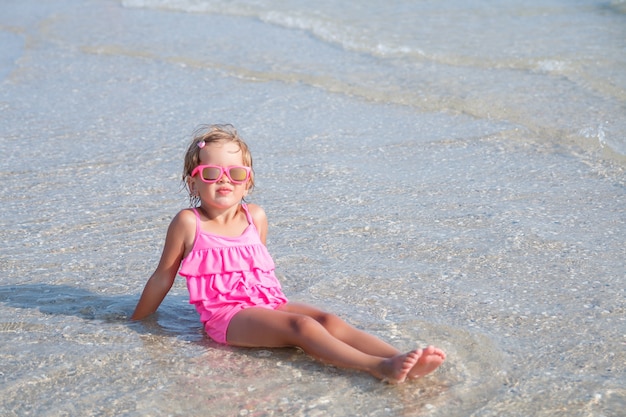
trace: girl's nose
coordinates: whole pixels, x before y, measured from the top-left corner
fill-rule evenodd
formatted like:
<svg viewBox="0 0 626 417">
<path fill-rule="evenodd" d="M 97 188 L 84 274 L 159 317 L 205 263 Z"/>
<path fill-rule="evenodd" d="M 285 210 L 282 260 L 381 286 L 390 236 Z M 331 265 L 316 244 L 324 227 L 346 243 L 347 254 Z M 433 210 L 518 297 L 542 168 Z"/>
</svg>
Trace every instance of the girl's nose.
<svg viewBox="0 0 626 417">
<path fill-rule="evenodd" d="M 227 172 L 222 172 L 221 176 L 218 181 L 218 183 L 222 183 L 225 182 L 229 183 L 231 182 L 230 179 L 226 173 Z"/>
</svg>

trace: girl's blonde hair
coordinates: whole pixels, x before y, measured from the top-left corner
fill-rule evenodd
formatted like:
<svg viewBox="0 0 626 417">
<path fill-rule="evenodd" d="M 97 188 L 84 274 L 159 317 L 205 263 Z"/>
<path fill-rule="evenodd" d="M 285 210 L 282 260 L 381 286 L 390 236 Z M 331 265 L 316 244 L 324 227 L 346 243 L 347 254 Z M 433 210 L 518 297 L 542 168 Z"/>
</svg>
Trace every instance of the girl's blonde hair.
<svg viewBox="0 0 626 417">
<path fill-rule="evenodd" d="M 241 150 L 244 165 L 251 168 L 250 178 L 247 184 L 247 188 L 248 192 L 252 191 L 254 184 L 254 176 L 252 156 L 248 146 L 238 134 L 234 126 L 227 124 L 215 124 L 213 125 L 202 125 L 197 128 L 193 134 L 193 138 L 190 143 L 184 158 L 184 165 L 182 177 L 183 183 L 189 194 L 190 206 L 195 208 L 200 202 L 199 197 L 191 192 L 188 181 L 191 177 L 191 173 L 200 163 L 200 158 L 199 154 L 201 149 L 204 145 L 198 146 L 202 142 L 208 144 L 218 142 L 233 142 L 238 145 Z"/>
</svg>

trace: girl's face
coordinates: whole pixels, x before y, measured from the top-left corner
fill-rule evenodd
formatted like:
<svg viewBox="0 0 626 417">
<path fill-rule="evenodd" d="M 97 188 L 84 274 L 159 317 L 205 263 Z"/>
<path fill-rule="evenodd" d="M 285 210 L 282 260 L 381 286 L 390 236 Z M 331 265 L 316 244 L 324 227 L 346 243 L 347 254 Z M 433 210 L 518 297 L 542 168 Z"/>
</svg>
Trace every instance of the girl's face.
<svg viewBox="0 0 626 417">
<path fill-rule="evenodd" d="M 209 183 L 202 181 L 200 172 L 190 178 L 190 187 L 192 191 L 198 193 L 203 207 L 209 208 L 222 209 L 229 208 L 240 203 L 242 199 L 246 196 L 249 186 L 249 179 L 242 183 L 238 183 L 231 180 L 227 174 L 223 173 L 217 182 Z M 199 154 L 200 160 L 200 165 L 212 165 L 225 168 L 235 166 L 244 166 L 242 152 L 239 146 L 233 142 L 215 142 L 208 143 L 201 149 Z"/>
</svg>

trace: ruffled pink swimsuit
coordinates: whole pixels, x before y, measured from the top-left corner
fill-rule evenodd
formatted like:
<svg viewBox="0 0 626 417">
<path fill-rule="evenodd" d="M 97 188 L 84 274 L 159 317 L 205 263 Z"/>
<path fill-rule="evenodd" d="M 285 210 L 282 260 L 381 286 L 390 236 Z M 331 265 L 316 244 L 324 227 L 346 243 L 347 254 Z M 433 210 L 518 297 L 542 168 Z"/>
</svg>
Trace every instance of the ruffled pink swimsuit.
<svg viewBox="0 0 626 417">
<path fill-rule="evenodd" d="M 196 235 L 194 245 L 191 251 L 182 261 L 179 274 L 186 278 L 190 297 L 190 303 L 195 305 L 208 335 L 217 342 L 227 344 L 226 336 L 229 323 L 234 315 L 245 308 L 256 307 L 274 309 L 288 302 L 274 273 L 275 265 L 267 249 L 260 239 L 259 235 L 246 206 L 243 202 L 242 207 L 246 215 L 249 225 L 239 237 L 225 237 L 202 231 L 200 227 L 200 219 L 197 209 L 193 209 L 196 215 Z"/>
</svg>

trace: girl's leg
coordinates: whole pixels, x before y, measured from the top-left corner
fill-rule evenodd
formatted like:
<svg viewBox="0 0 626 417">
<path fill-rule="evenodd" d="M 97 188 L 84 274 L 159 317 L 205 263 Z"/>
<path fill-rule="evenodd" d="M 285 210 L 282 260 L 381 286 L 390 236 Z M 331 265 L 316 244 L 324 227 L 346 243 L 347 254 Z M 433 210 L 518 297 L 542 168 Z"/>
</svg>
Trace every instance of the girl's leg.
<svg viewBox="0 0 626 417">
<path fill-rule="evenodd" d="M 324 362 L 341 367 L 362 370 L 382 379 L 397 383 L 405 380 L 420 358 L 421 352 L 416 350 L 403 354 L 397 354 L 391 357 L 372 355 L 355 348 L 334 336 L 321 324 L 310 316 L 286 311 L 257 308 L 248 308 L 237 313 L 232 319 L 228 327 L 227 340 L 229 344 L 248 347 L 277 347 L 296 346 L 301 348 L 308 354 Z"/>
<path fill-rule="evenodd" d="M 389 358 L 396 356 L 400 353 L 396 348 L 385 342 L 375 336 L 357 329 L 347 323 L 340 318 L 334 315 L 305 304 L 295 303 L 287 303 L 279 309 L 298 314 L 303 314 L 313 318 L 326 328 L 328 332 L 338 339 L 360 351 L 371 355 Z M 408 379 L 415 379 L 426 375 L 432 372 L 440 366 L 445 360 L 446 355 L 442 350 L 432 346 L 429 346 L 423 349 L 418 349 L 419 357 L 418 361 L 411 370 L 408 375 Z"/>
<path fill-rule="evenodd" d="M 279 310 L 310 316 L 326 328 L 328 332 L 338 339 L 360 351 L 371 355 L 390 358 L 400 353 L 399 350 L 375 336 L 355 328 L 337 316 L 323 311 L 315 307 L 304 304 L 290 302 L 280 307 Z"/>
</svg>

